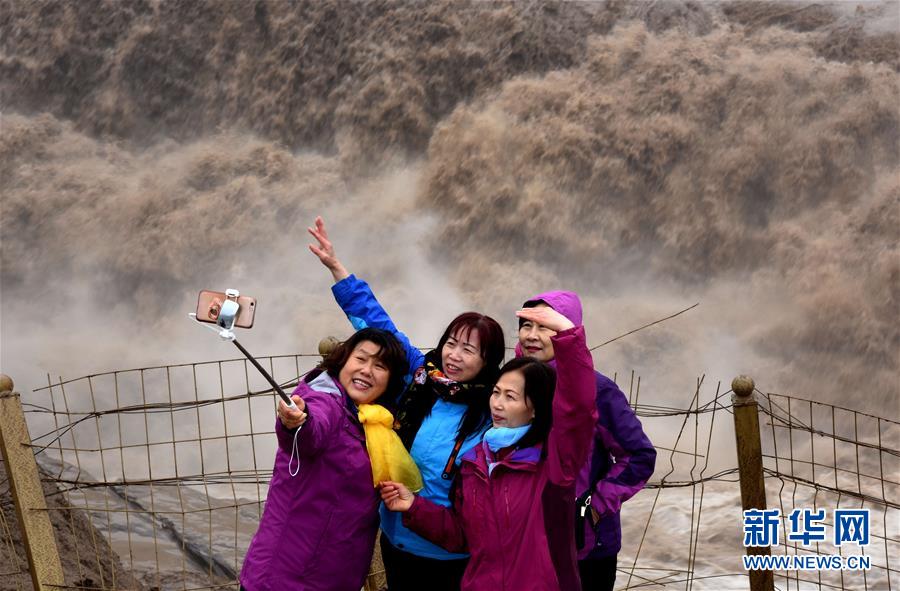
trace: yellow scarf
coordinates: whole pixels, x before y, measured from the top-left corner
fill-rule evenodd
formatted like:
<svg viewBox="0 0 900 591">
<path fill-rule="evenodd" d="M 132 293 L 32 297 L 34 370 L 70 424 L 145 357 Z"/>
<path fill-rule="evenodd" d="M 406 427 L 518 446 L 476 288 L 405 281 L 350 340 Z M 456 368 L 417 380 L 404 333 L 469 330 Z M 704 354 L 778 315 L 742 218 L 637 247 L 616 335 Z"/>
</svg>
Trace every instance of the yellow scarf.
<svg viewBox="0 0 900 591">
<path fill-rule="evenodd" d="M 388 480 L 402 483 L 414 492 L 423 489 L 423 481 L 418 468 L 393 429 L 394 420 L 392 414 L 382 406 L 377 404 L 360 404 L 358 418 L 364 429 L 367 449 L 371 463 L 374 483 L 377 487 L 379 482 Z"/>
</svg>

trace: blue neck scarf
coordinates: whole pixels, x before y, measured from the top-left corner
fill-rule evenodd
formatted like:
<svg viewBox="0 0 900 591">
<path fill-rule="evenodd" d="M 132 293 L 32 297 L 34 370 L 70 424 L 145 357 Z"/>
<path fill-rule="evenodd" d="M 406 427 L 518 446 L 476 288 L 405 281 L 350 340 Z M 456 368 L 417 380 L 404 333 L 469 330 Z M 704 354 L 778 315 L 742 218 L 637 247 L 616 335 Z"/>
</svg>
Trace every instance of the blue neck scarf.
<svg viewBox="0 0 900 591">
<path fill-rule="evenodd" d="M 517 443 L 531 427 L 531 423 L 517 427 L 510 428 L 508 427 L 493 427 L 486 431 L 484 435 L 484 441 L 493 453 L 497 452 L 501 449 L 511 446 Z"/>
<path fill-rule="evenodd" d="M 492 455 L 496 453 L 501 449 L 514 445 L 525 435 L 531 427 L 531 423 L 514 428 L 502 427 L 493 427 L 484 433 L 483 444 L 489 449 L 491 453 L 487 454 L 488 471 L 488 475 L 491 476 L 494 468 L 499 464 L 499 461 L 493 461 Z"/>
</svg>

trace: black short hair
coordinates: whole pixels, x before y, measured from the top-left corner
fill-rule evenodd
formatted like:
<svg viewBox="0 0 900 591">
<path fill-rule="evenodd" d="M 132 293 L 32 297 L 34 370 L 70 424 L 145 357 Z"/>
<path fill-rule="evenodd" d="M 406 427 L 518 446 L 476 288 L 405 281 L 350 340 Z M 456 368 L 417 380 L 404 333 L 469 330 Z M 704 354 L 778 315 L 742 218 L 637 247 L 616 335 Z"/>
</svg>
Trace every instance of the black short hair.
<svg viewBox="0 0 900 591">
<path fill-rule="evenodd" d="M 538 443 L 546 441 L 552 426 L 552 402 L 556 385 L 556 373 L 553 367 L 548 364 L 529 357 L 518 357 L 506 363 L 500 370 L 500 376 L 511 371 L 518 371 L 522 373 L 525 381 L 524 394 L 527 399 L 531 401 L 535 414 L 530 428 L 518 442 L 517 447 L 522 448 L 530 447 Z"/>
<path fill-rule="evenodd" d="M 376 356 L 389 370 L 389 380 L 385 392 L 376 401 L 382 400 L 385 394 L 389 395 L 385 400 L 393 402 L 403 389 L 405 385 L 404 379 L 409 369 L 409 365 L 404 348 L 396 337 L 391 333 L 381 329 L 373 328 L 365 328 L 356 332 L 348 339 L 337 346 L 322 362 L 319 367 L 324 370 L 337 381 L 340 373 L 353 351 L 360 342 L 369 341 L 378 346 L 379 350 Z"/>
</svg>

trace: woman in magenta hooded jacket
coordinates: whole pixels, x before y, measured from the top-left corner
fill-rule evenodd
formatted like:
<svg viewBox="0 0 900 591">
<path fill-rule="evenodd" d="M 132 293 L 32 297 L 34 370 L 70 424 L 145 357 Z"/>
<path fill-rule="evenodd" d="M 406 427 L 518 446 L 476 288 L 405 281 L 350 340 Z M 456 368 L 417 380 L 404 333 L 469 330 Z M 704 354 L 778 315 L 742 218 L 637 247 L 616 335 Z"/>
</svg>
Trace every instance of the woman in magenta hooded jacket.
<svg viewBox="0 0 900 591">
<path fill-rule="evenodd" d="M 517 358 L 504 365 L 490 400 L 492 425 L 481 443 L 463 456 L 451 507 L 443 507 L 415 495 L 396 482 L 382 483 L 382 498 L 389 510 L 404 512 L 403 524 L 450 551 L 469 551 L 471 557 L 462 582 L 462 591 L 576 591 L 580 589 L 574 536 L 575 480 L 589 453 L 591 434 L 597 418 L 594 402 L 594 371 L 583 328 L 550 308 L 519 310 L 516 315 L 555 331 L 551 338 L 557 354 L 557 369 L 530 358 Z"/>
<path fill-rule="evenodd" d="M 581 469 L 576 484 L 580 518 L 576 519 L 576 538 L 579 549 L 579 568 L 584 591 L 612 591 L 616 576 L 617 555 L 621 547 L 620 511 L 622 503 L 641 490 L 654 471 L 656 452 L 625 396 L 611 379 L 595 371 L 596 404 L 599 418 L 594 428 L 590 458 Z M 526 319 L 520 319 L 519 340 L 515 353 L 554 365 L 555 353 L 550 330 Z M 567 291 L 552 291 L 536 295 L 524 303 L 523 308 L 549 307 L 564 315 L 575 324 L 582 324 L 582 305 L 577 295 Z"/>
</svg>

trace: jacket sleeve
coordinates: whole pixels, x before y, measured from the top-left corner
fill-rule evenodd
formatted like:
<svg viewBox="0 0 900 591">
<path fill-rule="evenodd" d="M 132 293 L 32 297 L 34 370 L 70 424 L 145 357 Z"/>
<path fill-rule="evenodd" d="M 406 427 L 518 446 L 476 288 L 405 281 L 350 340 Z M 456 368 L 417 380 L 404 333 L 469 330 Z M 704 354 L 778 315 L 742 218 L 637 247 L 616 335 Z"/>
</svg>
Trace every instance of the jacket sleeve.
<svg viewBox="0 0 900 591">
<path fill-rule="evenodd" d="M 392 333 L 403 345 L 409 365 L 409 377 L 424 364 L 424 356 L 420 350 L 412 345 L 407 336 L 396 327 L 387 313 L 375 297 L 368 284 L 352 275 L 336 283 L 331 288 L 336 301 L 348 318 L 355 330 L 359 330 L 370 327 L 382 329 Z"/>
<path fill-rule="evenodd" d="M 558 333 L 552 339 L 557 368 L 557 379 L 552 408 L 553 424 L 548 439 L 547 463 L 549 480 L 555 484 L 564 486 L 573 485 L 580 470 L 586 462 L 591 446 L 591 438 L 597 418 L 597 410 L 595 402 L 595 377 L 591 355 L 587 348 L 584 327 L 578 326 Z"/>
<path fill-rule="evenodd" d="M 452 507 L 445 507 L 434 503 L 417 495 L 411 508 L 402 516 L 403 525 L 425 538 L 451 552 L 461 553 L 468 552 L 468 545 L 462 525 L 462 520 L 454 508 L 461 507 L 462 499 L 461 487 L 456 485 Z"/>
<path fill-rule="evenodd" d="M 313 457 L 325 449 L 340 424 L 342 409 L 342 402 L 333 394 L 317 391 L 311 388 L 305 383 L 301 383 L 292 393 L 301 396 L 307 407 L 308 418 L 300 428 L 297 434 L 297 453 L 302 457 Z M 286 454 L 291 455 L 294 437 L 297 429 L 287 429 L 276 415 L 275 431 L 277 436 L 279 448 Z"/>
<path fill-rule="evenodd" d="M 597 401 L 600 417 L 595 432 L 595 449 L 606 449 L 615 458 L 615 462 L 604 478 L 598 481 L 593 490 L 591 504 L 600 516 L 618 512 L 622 504 L 643 488 L 654 471 L 656 459 L 656 450 L 645 433 L 639 420 L 629 405 L 624 394 L 612 383 L 603 383 L 598 381 Z"/>
</svg>

